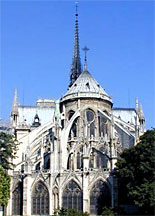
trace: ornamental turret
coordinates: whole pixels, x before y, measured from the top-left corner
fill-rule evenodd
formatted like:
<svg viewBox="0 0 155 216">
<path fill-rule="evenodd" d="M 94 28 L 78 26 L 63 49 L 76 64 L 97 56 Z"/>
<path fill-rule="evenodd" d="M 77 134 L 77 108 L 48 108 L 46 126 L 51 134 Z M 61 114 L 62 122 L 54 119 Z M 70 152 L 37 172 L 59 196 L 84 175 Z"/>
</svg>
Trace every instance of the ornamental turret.
<svg viewBox="0 0 155 216">
<path fill-rule="evenodd" d="M 14 96 L 12 107 L 11 116 L 12 124 L 13 128 L 15 126 L 17 126 L 18 117 L 19 113 L 18 115 L 18 110 L 17 95 L 17 90 L 15 87 Z"/>
</svg>

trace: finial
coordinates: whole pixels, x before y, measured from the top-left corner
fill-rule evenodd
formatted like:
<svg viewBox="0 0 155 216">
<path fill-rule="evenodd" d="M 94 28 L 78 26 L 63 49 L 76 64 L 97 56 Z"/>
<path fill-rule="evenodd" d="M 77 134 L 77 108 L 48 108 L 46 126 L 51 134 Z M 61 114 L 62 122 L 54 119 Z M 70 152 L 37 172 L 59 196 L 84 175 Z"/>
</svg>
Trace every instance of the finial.
<svg viewBox="0 0 155 216">
<path fill-rule="evenodd" d="M 78 15 L 78 2 L 75 2 L 76 13 L 75 14 L 76 18 Z"/>
<path fill-rule="evenodd" d="M 83 49 L 83 50 L 85 53 L 85 60 L 84 67 L 84 71 L 87 71 L 87 53 L 89 50 L 89 49 L 86 45 Z"/>
<path fill-rule="evenodd" d="M 140 118 L 142 119 L 145 119 L 143 110 L 142 105 L 141 103 L 140 106 L 139 110 L 140 114 Z"/>
<path fill-rule="evenodd" d="M 18 114 L 18 109 L 17 96 L 17 88 L 15 88 L 14 93 L 14 97 L 12 107 L 11 115 Z"/>
</svg>

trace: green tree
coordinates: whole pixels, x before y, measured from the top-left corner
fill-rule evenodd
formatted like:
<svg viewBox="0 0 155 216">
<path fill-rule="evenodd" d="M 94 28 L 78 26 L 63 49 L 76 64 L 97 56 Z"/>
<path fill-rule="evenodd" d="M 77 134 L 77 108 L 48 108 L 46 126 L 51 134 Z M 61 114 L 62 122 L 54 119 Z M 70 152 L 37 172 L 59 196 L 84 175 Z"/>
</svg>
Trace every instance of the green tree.
<svg viewBox="0 0 155 216">
<path fill-rule="evenodd" d="M 118 178 L 118 188 L 119 200 L 119 204 L 133 204 L 139 208 L 139 214 L 146 214 L 146 215 L 150 214 L 154 215 L 154 208 L 155 202 L 154 198 L 155 186 L 154 178 L 155 174 L 154 168 L 155 156 L 155 130 L 148 130 L 142 137 L 141 135 L 140 141 L 137 145 L 129 149 L 125 149 L 121 155 L 121 157 L 118 161 L 116 165 L 116 174 Z"/>
<path fill-rule="evenodd" d="M 18 143 L 14 137 L 14 136 L 4 132 L 0 132 L 0 206 L 2 206 L 4 211 L 4 206 L 6 206 L 10 196 L 10 177 L 7 172 L 8 169 L 12 169 L 13 168 L 12 159 L 15 158 L 16 153 L 17 149 Z"/>
<path fill-rule="evenodd" d="M 90 215 L 86 212 L 81 212 L 76 209 L 70 209 L 60 208 L 62 209 L 55 210 L 54 215 L 52 216 L 88 216 Z"/>
<path fill-rule="evenodd" d="M 10 196 L 10 177 L 7 173 L 3 168 L 4 167 L 0 166 L 0 205 L 2 206 L 6 206 L 9 198 Z"/>
<path fill-rule="evenodd" d="M 1 132 L 0 135 L 0 163 L 3 168 L 7 170 L 12 168 L 13 163 L 12 165 L 11 161 L 12 159 L 16 157 L 15 156 L 17 149 L 18 144 L 16 139 L 15 139 L 13 135 L 7 133 Z"/>
<path fill-rule="evenodd" d="M 115 216 L 115 215 L 112 208 L 111 207 L 107 208 L 109 207 L 104 207 L 102 214 L 102 216 Z"/>
</svg>

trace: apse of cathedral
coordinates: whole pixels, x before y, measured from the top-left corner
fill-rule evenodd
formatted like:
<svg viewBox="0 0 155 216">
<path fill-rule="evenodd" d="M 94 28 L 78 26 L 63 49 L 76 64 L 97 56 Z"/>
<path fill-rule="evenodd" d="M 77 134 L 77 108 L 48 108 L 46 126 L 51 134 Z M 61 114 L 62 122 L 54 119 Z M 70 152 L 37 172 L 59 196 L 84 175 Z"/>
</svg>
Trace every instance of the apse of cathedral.
<svg viewBox="0 0 155 216">
<path fill-rule="evenodd" d="M 74 50 L 70 75 L 70 80 L 67 91 L 59 100 L 45 99 L 38 99 L 35 106 L 23 106 L 18 104 L 17 94 L 17 90 L 15 90 L 11 115 L 12 132 L 20 143 L 17 152 L 17 156 L 13 161 L 15 168 L 9 173 L 12 177 L 11 186 L 11 194 L 7 210 L 7 215 L 52 215 L 55 209 L 62 208 L 74 208 L 80 211 L 88 212 L 92 215 L 101 215 L 104 206 L 111 206 L 113 207 L 117 205 L 117 182 L 113 174 L 113 170 L 120 154 L 124 148 L 129 148 L 137 143 L 139 136 L 145 132 L 145 119 L 143 111 L 137 100 L 135 108 L 113 108 L 113 103 L 112 99 L 101 85 L 94 78 L 88 68 L 87 63 L 87 54 L 88 48 L 84 46 L 83 51 L 85 52 L 84 69 L 82 69 L 80 55 L 78 25 L 78 13 L 76 10 L 75 19 L 75 27 Z"/>
</svg>

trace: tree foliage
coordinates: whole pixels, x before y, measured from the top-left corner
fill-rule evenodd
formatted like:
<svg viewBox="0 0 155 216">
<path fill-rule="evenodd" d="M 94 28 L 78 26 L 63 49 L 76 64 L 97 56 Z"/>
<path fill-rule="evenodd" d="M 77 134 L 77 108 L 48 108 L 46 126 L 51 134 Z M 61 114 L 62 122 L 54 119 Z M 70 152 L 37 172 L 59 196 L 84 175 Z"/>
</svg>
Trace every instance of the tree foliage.
<svg viewBox="0 0 155 216">
<path fill-rule="evenodd" d="M 2 206 L 6 206 L 9 198 L 10 196 L 10 177 L 3 168 L 4 167 L 0 166 L 0 205 Z"/>
<path fill-rule="evenodd" d="M 16 157 L 15 156 L 17 149 L 18 144 L 13 135 L 11 135 L 7 133 L 1 132 L 0 135 L 0 163 L 3 168 L 7 170 L 12 168 L 12 165 L 11 160 Z"/>
<path fill-rule="evenodd" d="M 8 168 L 9 169 L 12 169 L 12 165 L 13 165 L 11 161 L 14 157 L 15 158 L 16 153 L 18 144 L 13 135 L 7 134 L 9 133 L 0 132 L 0 205 L 2 206 L 6 206 L 9 198 L 10 196 L 10 177 L 7 173 Z"/>
<path fill-rule="evenodd" d="M 88 216 L 90 215 L 86 212 L 81 212 L 75 209 L 70 209 L 60 208 L 62 209 L 55 210 L 54 215 L 52 216 Z"/>
<path fill-rule="evenodd" d="M 129 149 L 124 150 L 120 158 L 117 163 L 116 173 L 118 178 L 118 183 L 119 204 L 134 204 L 139 208 L 140 214 L 153 214 L 153 208 L 155 204 L 154 196 L 155 186 L 154 178 L 155 174 L 154 168 L 155 156 L 155 130 L 148 130 L 142 137 L 141 135 L 140 141 L 137 145 Z"/>
<path fill-rule="evenodd" d="M 104 207 L 102 214 L 102 216 L 115 216 L 115 215 L 113 211 L 112 207 L 107 208 L 109 207 Z"/>
</svg>

